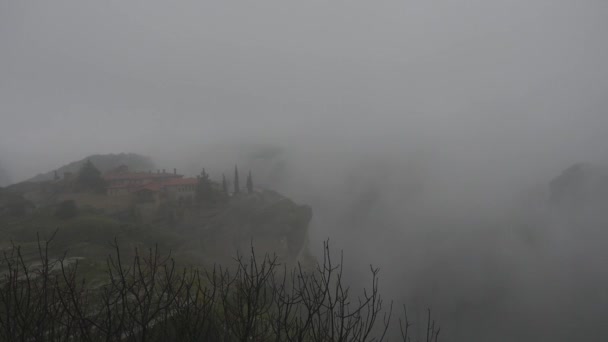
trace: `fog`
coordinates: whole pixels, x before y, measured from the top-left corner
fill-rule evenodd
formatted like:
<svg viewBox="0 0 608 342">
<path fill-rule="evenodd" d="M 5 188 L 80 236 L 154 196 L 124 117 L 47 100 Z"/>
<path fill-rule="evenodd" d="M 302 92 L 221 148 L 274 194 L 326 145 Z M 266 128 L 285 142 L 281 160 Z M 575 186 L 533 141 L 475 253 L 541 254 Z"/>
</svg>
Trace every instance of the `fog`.
<svg viewBox="0 0 608 342">
<path fill-rule="evenodd" d="M 362 279 L 370 262 L 379 265 L 386 295 L 418 309 L 432 307 L 444 329 L 444 340 L 455 341 L 587 340 L 605 340 L 604 318 L 608 312 L 605 264 L 605 234 L 598 230 L 580 237 L 571 221 L 555 214 L 547 203 L 549 182 L 575 162 L 607 162 L 608 138 L 608 2 L 602 0 L 422 1 L 182 1 L 59 1 L 45 2 L 0 0 L 0 166 L 17 182 L 94 153 L 134 152 L 151 156 L 160 167 L 175 167 L 193 176 L 205 166 L 216 180 L 236 164 L 252 169 L 257 182 L 312 206 L 311 249 L 315 252 L 326 237 L 339 249 L 344 249 L 349 275 L 355 284 Z M 584 217 L 584 221 L 595 227 L 599 217 Z M 581 296 L 587 293 L 605 293 L 594 300 Z"/>
</svg>

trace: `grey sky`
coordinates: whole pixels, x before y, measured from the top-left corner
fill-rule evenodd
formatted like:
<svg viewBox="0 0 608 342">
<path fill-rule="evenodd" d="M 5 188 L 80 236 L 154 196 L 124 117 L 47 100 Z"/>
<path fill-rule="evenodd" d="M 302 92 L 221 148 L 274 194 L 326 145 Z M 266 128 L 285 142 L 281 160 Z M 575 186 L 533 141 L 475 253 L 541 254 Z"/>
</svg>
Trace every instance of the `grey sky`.
<svg viewBox="0 0 608 342">
<path fill-rule="evenodd" d="M 171 153 L 183 147 L 249 138 L 272 143 L 308 144 L 317 148 L 351 148 L 360 145 L 399 149 L 415 146 L 434 151 L 439 159 L 479 167 L 489 164 L 507 168 L 509 173 L 532 172 L 536 164 L 552 168 L 580 160 L 604 158 L 608 143 L 608 91 L 608 2 L 601 0 L 471 1 L 179 1 L 0 1 L 0 159 L 20 180 L 92 153 L 132 151 L 153 155 Z"/>
<path fill-rule="evenodd" d="M 580 295 L 606 288 L 604 230 L 592 238 L 545 213 L 546 185 L 565 168 L 578 161 L 608 162 L 608 0 L 426 0 L 176 1 L 0 0 L 0 164 L 17 182 L 94 153 L 136 152 L 152 156 L 162 168 L 186 170 L 191 174 L 207 166 L 215 178 L 240 163 L 238 152 L 257 146 L 279 146 L 283 154 L 266 171 L 285 170 L 285 178 L 271 181 L 279 191 L 313 207 L 314 216 L 310 231 L 312 253 L 328 235 L 346 252 L 349 271 L 357 272 L 370 262 L 381 266 L 389 297 L 401 299 L 419 298 L 447 316 L 438 317 L 454 341 L 512 341 L 532 330 L 530 341 L 567 339 L 593 330 L 601 341 L 608 296 L 576 304 Z M 253 171 L 256 182 L 264 177 L 262 165 Z"/>
</svg>

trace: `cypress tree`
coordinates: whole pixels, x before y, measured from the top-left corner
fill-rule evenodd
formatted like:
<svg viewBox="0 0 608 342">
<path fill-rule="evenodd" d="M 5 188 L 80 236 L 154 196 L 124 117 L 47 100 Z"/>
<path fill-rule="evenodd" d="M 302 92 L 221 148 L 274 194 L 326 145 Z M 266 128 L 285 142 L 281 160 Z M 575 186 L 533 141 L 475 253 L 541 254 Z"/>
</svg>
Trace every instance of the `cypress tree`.
<svg viewBox="0 0 608 342">
<path fill-rule="evenodd" d="M 101 172 L 97 169 L 91 161 L 87 159 L 87 160 L 82 166 L 79 171 L 77 179 L 77 183 L 81 190 L 82 189 L 91 190 L 99 192 L 104 192 L 106 184 L 104 180 L 101 176 Z"/>
<path fill-rule="evenodd" d="M 210 180 L 209 175 L 203 167 L 201 174 L 198 178 L 198 184 L 196 190 L 196 199 L 199 201 L 213 201 L 213 191 Z"/>
<path fill-rule="evenodd" d="M 235 195 L 239 193 L 240 193 L 239 177 L 238 170 L 237 166 L 235 164 L 234 177 L 234 193 Z"/>
<path fill-rule="evenodd" d="M 253 192 L 253 185 L 251 172 L 250 170 L 247 179 L 246 186 L 249 194 L 252 194 Z"/>
</svg>

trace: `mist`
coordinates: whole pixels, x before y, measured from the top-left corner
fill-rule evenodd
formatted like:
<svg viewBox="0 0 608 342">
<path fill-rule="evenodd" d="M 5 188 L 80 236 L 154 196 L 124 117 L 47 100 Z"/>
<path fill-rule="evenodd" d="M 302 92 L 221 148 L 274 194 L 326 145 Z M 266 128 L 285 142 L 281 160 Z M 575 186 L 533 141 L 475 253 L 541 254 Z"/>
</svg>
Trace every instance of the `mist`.
<svg viewBox="0 0 608 342">
<path fill-rule="evenodd" d="M 550 182 L 569 166 L 579 162 L 608 163 L 608 39 L 608 3 L 600 0 L 472 1 L 452 2 L 420 1 L 306 1 L 206 2 L 116 1 L 90 2 L 61 0 L 52 2 L 0 1 L 0 165 L 15 183 L 94 153 L 136 152 L 153 157 L 157 165 L 196 175 L 204 166 L 216 181 L 236 164 L 252 171 L 258 183 L 313 207 L 314 217 L 310 232 L 310 248 L 318 254 L 321 241 L 329 238 L 333 245 L 344 250 L 349 277 L 356 287 L 371 263 L 379 266 L 386 295 L 420 310 L 431 306 L 450 341 L 519 341 L 591 339 L 604 340 L 607 332 L 602 320 L 608 312 L 604 243 L 608 235 L 598 228 L 602 216 L 563 216 L 548 204 Z M 581 221 L 592 231 L 579 235 Z M 585 293 L 605 293 L 592 301 Z"/>
</svg>

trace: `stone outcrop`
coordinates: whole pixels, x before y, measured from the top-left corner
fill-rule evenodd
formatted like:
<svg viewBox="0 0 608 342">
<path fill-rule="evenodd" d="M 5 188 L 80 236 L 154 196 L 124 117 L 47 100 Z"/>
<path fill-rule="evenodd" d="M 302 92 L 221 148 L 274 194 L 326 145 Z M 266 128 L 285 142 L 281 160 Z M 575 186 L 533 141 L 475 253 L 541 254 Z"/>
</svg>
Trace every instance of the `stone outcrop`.
<svg viewBox="0 0 608 342">
<path fill-rule="evenodd" d="M 305 205 L 298 205 L 289 199 L 273 191 L 262 191 L 230 197 L 226 203 L 209 210 L 199 210 L 187 213 L 178 225 L 199 237 L 200 247 L 205 257 L 220 260 L 225 257 L 233 256 L 237 252 L 248 256 L 250 247 L 254 246 L 256 251 L 259 255 L 270 254 L 276 254 L 281 262 L 293 263 L 306 257 L 308 245 L 308 226 L 312 216 L 312 211 L 310 207 Z"/>
<path fill-rule="evenodd" d="M 579 208 L 598 208 L 600 207 L 608 209 L 608 167 L 599 165 L 587 164 L 580 163 L 574 165 L 563 171 L 561 175 L 553 180 L 550 184 L 551 198 L 552 204 L 564 208 L 576 209 Z"/>
</svg>

